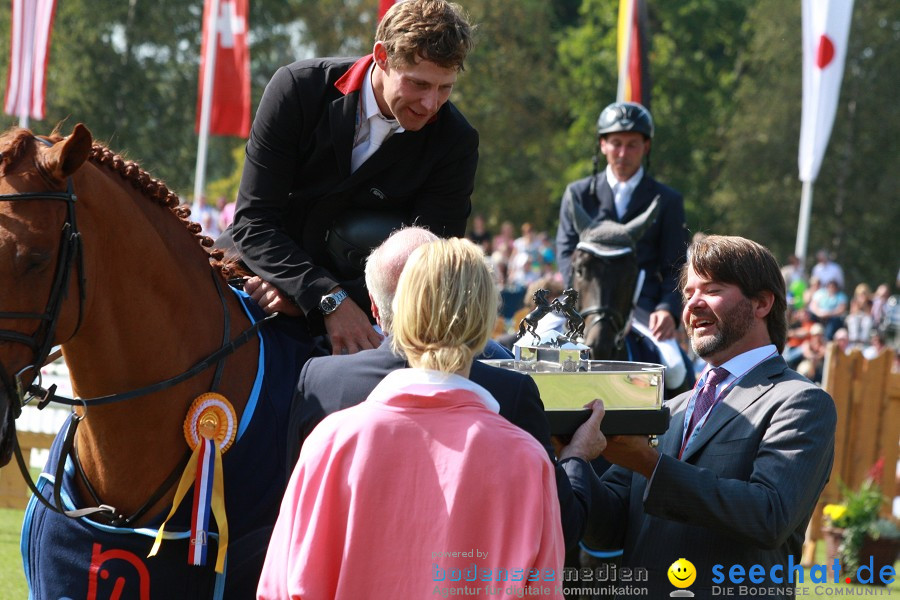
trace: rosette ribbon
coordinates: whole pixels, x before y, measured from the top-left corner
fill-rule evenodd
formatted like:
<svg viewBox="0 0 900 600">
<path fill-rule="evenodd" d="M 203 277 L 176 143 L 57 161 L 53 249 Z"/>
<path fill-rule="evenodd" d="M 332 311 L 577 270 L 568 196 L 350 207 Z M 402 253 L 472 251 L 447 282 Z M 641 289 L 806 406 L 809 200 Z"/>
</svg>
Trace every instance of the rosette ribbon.
<svg viewBox="0 0 900 600">
<path fill-rule="evenodd" d="M 229 401 L 219 394 L 207 393 L 196 398 L 192 404 L 184 423 L 184 431 L 186 440 L 193 451 L 176 490 L 171 510 L 158 531 L 152 548 L 148 556 L 152 557 L 157 553 L 163 539 L 165 525 L 172 517 L 190 489 L 194 488 L 188 562 L 193 565 L 206 565 L 210 516 L 214 516 L 218 530 L 218 550 L 215 571 L 223 574 L 228 542 L 228 527 L 224 499 L 222 456 L 234 440 L 236 429 L 236 414 Z"/>
</svg>

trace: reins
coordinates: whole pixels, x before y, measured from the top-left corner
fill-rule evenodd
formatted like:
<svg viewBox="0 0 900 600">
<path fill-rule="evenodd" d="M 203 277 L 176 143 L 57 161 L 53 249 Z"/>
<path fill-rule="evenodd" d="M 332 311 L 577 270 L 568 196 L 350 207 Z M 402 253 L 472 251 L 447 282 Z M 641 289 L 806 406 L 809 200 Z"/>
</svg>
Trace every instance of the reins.
<svg viewBox="0 0 900 600">
<path fill-rule="evenodd" d="M 132 524 L 145 514 L 178 480 L 191 453 L 186 449 L 183 457 L 149 499 L 135 512 L 129 516 L 122 515 L 114 507 L 102 503 L 84 473 L 74 449 L 75 431 L 85 415 L 80 416 L 73 412 L 68 431 L 60 452 L 54 482 L 55 507 L 38 492 L 24 461 L 16 438 L 14 449 L 19 467 L 31 490 L 41 502 L 51 510 L 73 518 L 91 515 L 109 525 L 119 527 Z M 174 386 L 195 376 L 216 364 L 211 391 L 217 389 L 224 367 L 224 359 L 250 340 L 262 326 L 277 317 L 277 313 L 256 321 L 233 340 L 227 340 L 230 336 L 230 321 L 223 290 L 215 272 L 211 271 L 224 313 L 224 333 L 222 346 L 187 370 L 171 378 L 135 390 L 87 399 L 75 399 L 55 395 L 55 385 L 49 390 L 33 385 L 29 387 L 29 392 L 42 399 L 38 406 L 39 410 L 52 401 L 69 406 L 82 406 L 86 411 L 89 406 L 105 405 L 128 400 L 158 392 Z M 71 511 L 63 509 L 60 493 L 66 458 L 71 455 L 88 492 L 99 506 Z"/>
<path fill-rule="evenodd" d="M 586 321 L 588 316 L 596 316 L 590 323 L 586 325 L 584 336 L 587 337 L 587 333 L 595 326 L 605 321 L 610 321 L 613 328 L 617 333 L 614 341 L 616 350 L 622 349 L 627 331 L 625 326 L 626 322 L 622 314 L 618 311 L 607 306 L 598 306 L 594 305 L 579 312 Z"/>
<path fill-rule="evenodd" d="M 230 340 L 230 317 L 222 285 L 215 271 L 211 272 L 224 315 L 223 340 L 219 348 L 180 374 L 153 384 L 124 392 L 86 399 L 74 399 L 56 395 L 56 384 L 45 390 L 41 385 L 40 368 L 46 364 L 53 346 L 53 339 L 62 305 L 68 297 L 69 282 L 73 266 L 78 270 L 79 294 L 78 318 L 73 336 L 79 331 L 84 316 L 85 284 L 81 238 L 75 219 L 75 196 L 71 177 L 67 177 L 66 192 L 28 192 L 0 195 L 0 201 L 61 200 L 67 202 L 67 216 L 63 228 L 57 265 L 45 313 L 0 312 L 0 319 L 28 319 L 42 322 L 35 333 L 29 336 L 16 331 L 0 330 L 0 340 L 24 344 L 33 350 L 33 362 L 14 374 L 14 383 L 4 369 L 0 368 L 0 379 L 7 390 L 15 389 L 17 401 L 10 411 L 10 433 L 17 464 L 30 490 L 48 509 L 71 518 L 93 515 L 114 526 L 128 525 L 138 520 L 175 484 L 190 455 L 188 450 L 164 482 L 138 510 L 129 517 L 119 514 L 114 507 L 102 503 L 86 477 L 74 449 L 75 433 L 89 406 L 105 405 L 155 393 L 177 385 L 216 365 L 211 390 L 218 387 L 224 368 L 224 359 L 250 340 L 262 326 L 278 315 L 272 314 L 255 322 L 234 339 Z M 70 406 L 81 406 L 86 410 L 82 416 L 73 411 L 61 449 L 53 483 L 53 505 L 37 488 L 19 445 L 15 422 L 22 410 L 34 398 L 40 398 L 37 408 L 43 410 L 51 401 Z M 73 510 L 64 510 L 61 491 L 66 461 L 70 454 L 87 489 L 98 506 Z M 23 375 L 32 369 L 39 383 L 23 384 Z M 36 136 L 37 141 L 50 147 L 54 143 Z"/>
</svg>

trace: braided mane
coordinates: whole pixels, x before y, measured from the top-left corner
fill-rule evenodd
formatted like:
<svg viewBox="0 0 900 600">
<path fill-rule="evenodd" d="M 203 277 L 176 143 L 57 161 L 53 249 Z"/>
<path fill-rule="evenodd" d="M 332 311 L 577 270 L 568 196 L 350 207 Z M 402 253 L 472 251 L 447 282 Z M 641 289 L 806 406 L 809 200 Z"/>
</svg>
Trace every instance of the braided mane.
<svg viewBox="0 0 900 600">
<path fill-rule="evenodd" d="M 94 143 L 92 148 L 89 160 L 95 164 L 104 167 L 117 173 L 148 198 L 168 208 L 175 216 L 179 218 L 206 251 L 213 265 L 226 279 L 232 275 L 232 267 L 222 262 L 224 251 L 213 247 L 214 241 L 211 237 L 202 234 L 202 225 L 190 220 L 191 210 L 187 205 L 182 205 L 177 194 L 169 189 L 163 181 L 152 177 L 135 162 L 114 153 L 104 145 Z"/>
<path fill-rule="evenodd" d="M 136 162 L 125 159 L 100 143 L 93 143 L 89 160 L 96 165 L 110 170 L 116 173 L 149 199 L 168 208 L 185 226 L 194 236 L 206 251 L 213 266 L 227 279 L 236 273 L 236 265 L 229 261 L 223 262 L 224 250 L 213 248 L 214 240 L 208 236 L 202 234 L 202 226 L 198 223 L 190 221 L 191 209 L 186 205 L 181 205 L 178 195 L 167 187 L 164 182 L 152 177 Z M 26 129 L 16 128 L 1 136 L 0 145 L 6 145 L 0 157 L 0 171 L 16 164 L 25 154 L 28 148 L 27 143 L 34 139 L 34 134 Z M 46 139 L 56 143 L 65 139 L 55 129 Z"/>
</svg>

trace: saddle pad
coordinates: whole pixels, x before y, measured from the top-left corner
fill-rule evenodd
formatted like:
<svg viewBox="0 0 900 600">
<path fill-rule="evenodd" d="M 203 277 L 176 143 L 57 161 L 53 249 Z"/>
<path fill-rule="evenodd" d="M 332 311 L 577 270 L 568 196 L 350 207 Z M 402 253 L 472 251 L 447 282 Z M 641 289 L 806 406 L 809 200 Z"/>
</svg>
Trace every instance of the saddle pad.
<svg viewBox="0 0 900 600">
<path fill-rule="evenodd" d="M 141 599 L 253 597 L 271 533 L 286 484 L 286 428 L 293 392 L 300 370 L 312 348 L 267 323 L 260 331 L 260 360 L 256 379 L 240 424 L 237 440 L 223 457 L 226 511 L 229 523 L 230 539 L 224 576 L 217 576 L 214 569 L 217 536 L 212 532 L 209 550 L 211 558 L 205 568 L 188 565 L 190 512 L 193 496 L 190 492 L 166 528 L 165 539 L 157 556 L 147 559 L 156 531 L 169 508 L 156 515 L 149 526 L 138 529 L 106 527 L 86 518 L 72 519 L 51 511 L 33 497 L 29 503 L 24 519 L 21 549 L 32 600 L 131 598 Z M 53 480 L 69 418 L 51 447 L 50 458 L 36 484 L 48 500 L 53 496 Z M 74 465 L 68 459 L 62 484 L 63 501 L 68 509 L 87 506 L 74 487 Z M 251 319 L 261 316 L 255 304 L 244 293 L 236 291 Z"/>
</svg>

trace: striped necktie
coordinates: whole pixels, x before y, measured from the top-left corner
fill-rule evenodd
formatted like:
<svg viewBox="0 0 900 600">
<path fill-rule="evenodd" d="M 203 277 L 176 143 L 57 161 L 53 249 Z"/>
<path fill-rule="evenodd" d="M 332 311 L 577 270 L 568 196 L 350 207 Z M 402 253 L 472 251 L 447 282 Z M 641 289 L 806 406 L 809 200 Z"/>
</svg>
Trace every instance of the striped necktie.
<svg viewBox="0 0 900 600">
<path fill-rule="evenodd" d="M 695 401 L 694 408 L 686 435 L 685 440 L 689 439 L 697 424 L 716 402 L 716 389 L 719 383 L 725 380 L 730 374 L 727 369 L 720 367 L 716 367 L 710 371 L 702 388 Z"/>
</svg>

